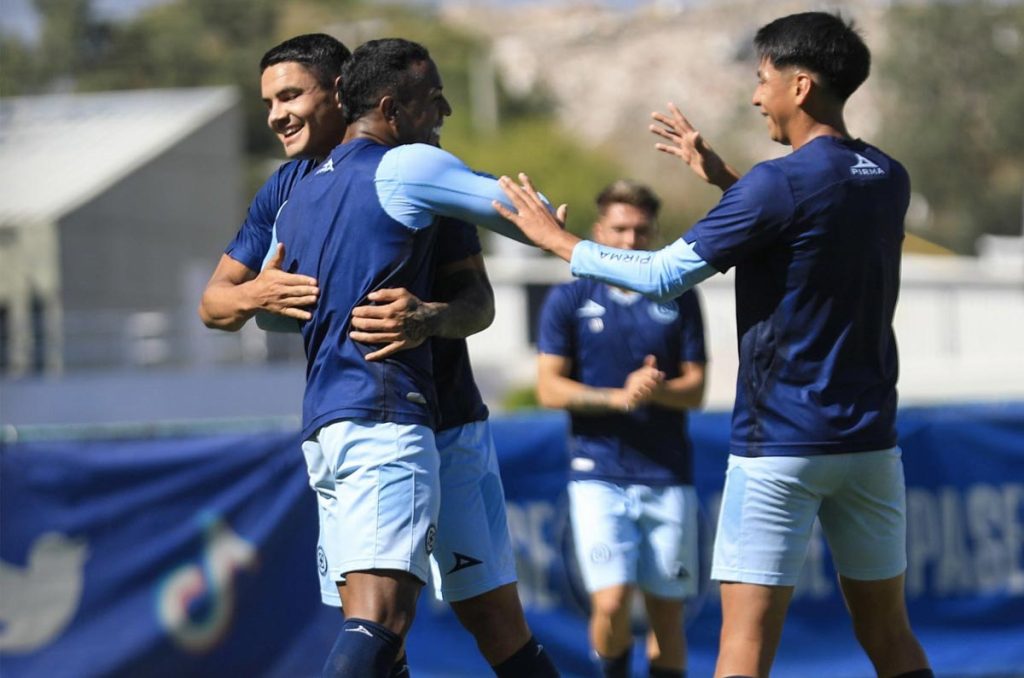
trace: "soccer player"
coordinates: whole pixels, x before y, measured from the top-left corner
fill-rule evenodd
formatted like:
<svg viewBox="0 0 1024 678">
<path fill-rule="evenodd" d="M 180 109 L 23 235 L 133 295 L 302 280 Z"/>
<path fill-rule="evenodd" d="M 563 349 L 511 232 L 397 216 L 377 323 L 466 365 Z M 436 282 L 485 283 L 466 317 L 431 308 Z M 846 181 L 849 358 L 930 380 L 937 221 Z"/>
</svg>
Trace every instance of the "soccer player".
<svg viewBox="0 0 1024 678">
<path fill-rule="evenodd" d="M 440 413 L 437 438 L 441 455 L 440 482 L 449 500 L 442 503 L 434 554 L 441 597 L 450 603 L 463 625 L 473 634 L 486 661 L 513 674 L 525 654 L 524 670 L 546 675 L 534 665 L 551 661 L 533 639 L 525 620 L 515 584 L 514 558 L 508 533 L 503 494 L 485 408 L 474 381 L 464 340 L 435 337 L 431 339 Z M 336 92 L 348 49 L 326 34 L 295 37 L 269 50 L 261 62 L 263 97 L 269 108 L 268 122 L 292 160 L 281 167 L 257 194 L 242 227 L 218 265 L 201 302 L 200 315 L 210 327 L 238 330 L 258 309 L 276 313 L 278 318 L 307 319 L 318 292 L 315 278 L 280 270 L 284 247 L 277 247 L 269 264 L 260 272 L 261 261 L 271 244 L 273 223 L 296 182 L 316 167 L 341 140 L 345 124 Z M 488 325 L 493 314 L 493 298 L 487 281 L 475 228 L 455 220 L 445 220 L 439 227 L 437 278 L 432 290 L 435 302 L 424 302 L 402 289 L 379 289 L 367 296 L 374 303 L 353 309 L 352 336 L 357 341 L 387 344 L 366 356 L 379 362 L 395 351 L 423 341 L 424 336 L 441 334 L 464 336 Z M 324 603 L 339 605 L 338 590 L 326 572 L 320 572 Z M 404 654 L 393 669 L 399 676 L 404 664 Z"/>
<path fill-rule="evenodd" d="M 291 161 L 284 164 L 265 182 L 252 201 L 246 219 L 235 238 L 222 255 L 203 293 L 198 312 L 204 324 L 213 329 L 236 331 L 260 310 L 304 321 L 310 317 L 307 307 L 316 301 L 318 290 L 315 279 L 281 271 L 279 250 L 265 268 L 262 263 L 272 240 L 272 228 L 278 212 L 295 184 L 312 170 L 343 137 L 345 128 L 338 91 L 342 65 L 351 57 L 348 48 L 333 37 L 323 34 L 306 34 L 289 39 L 269 50 L 260 61 L 262 98 L 268 109 L 267 124 L 278 138 Z"/>
<path fill-rule="evenodd" d="M 373 309 L 356 312 L 381 289 L 404 290 L 418 301 L 431 292 L 438 216 L 469 219 L 511 235 L 517 231 L 488 207 L 492 198 L 501 194 L 496 181 L 473 174 L 453 156 L 435 147 L 444 118 L 451 113 L 437 69 L 424 48 L 406 40 L 374 40 L 358 48 L 341 73 L 347 136 L 305 180 L 295 185 L 277 219 L 277 235 L 283 247 L 282 269 L 317 279 L 321 294 L 301 328 L 308 360 L 303 423 L 304 453 L 321 510 L 321 571 L 337 588 L 347 617 L 324 672 L 336 676 L 386 675 L 411 624 L 419 591 L 427 577 L 428 557 L 435 547 L 440 499 L 439 462 L 433 431 L 437 406 L 430 348 L 420 337 L 395 337 L 391 347 L 377 352 L 350 336 L 357 317 L 374 322 Z M 475 490 L 443 491 L 455 502 L 446 516 L 474 512 L 458 525 L 482 528 L 478 534 L 450 534 L 451 553 L 438 558 L 452 580 L 442 583 L 462 619 L 501 630 L 480 647 L 499 676 L 541 676 L 558 675 L 543 649 L 530 635 L 519 605 L 496 465 L 479 409 L 455 423 L 451 441 L 450 477 L 477 483 Z M 514 613 L 498 620 L 488 603 L 502 603 Z M 464 458 L 478 456 L 480 448 L 490 450 L 471 470 Z M 506 656 L 497 662 L 486 655 L 497 647 Z M 481 196 L 473 191 L 482 185 L 490 188 Z"/>
<path fill-rule="evenodd" d="M 895 430 L 897 355 L 892 322 L 898 291 L 903 222 L 909 199 L 909 179 L 903 166 L 876 148 L 848 134 L 843 115 L 845 101 L 869 75 L 870 52 L 852 26 L 832 14 L 813 12 L 786 16 L 762 27 L 753 39 L 760 59 L 753 103 L 765 118 L 771 139 L 793 147 L 791 155 L 756 165 L 725 192 L 721 201 L 681 239 L 656 253 L 638 253 L 581 241 L 564 231 L 542 206 L 525 174 L 522 187 L 504 177 L 501 181 L 519 214 L 495 205 L 540 246 L 571 262 L 573 274 L 628 287 L 666 300 L 714 274 L 735 267 L 740 362 L 727 474 L 716 537 L 712 576 L 721 582 L 723 622 L 716 676 L 768 676 L 816 516 L 828 540 L 857 638 L 880 676 L 931 677 L 928 661 L 910 626 L 904 598 L 905 550 L 905 484 Z"/>
<path fill-rule="evenodd" d="M 650 676 L 660 678 L 685 676 L 686 650 L 683 622 L 684 598 L 696 593 L 698 573 L 697 500 L 693 482 L 691 444 L 687 434 L 687 410 L 701 405 L 705 379 L 704 325 L 695 291 L 661 304 L 631 291 L 590 280 L 579 280 L 552 288 L 541 312 L 537 392 L 541 406 L 569 409 L 572 424 L 569 502 L 577 557 L 591 601 L 589 636 L 605 678 L 625 678 L 630 675 L 632 647 L 631 604 L 636 586 L 642 591 L 650 627 L 646 642 Z M 620 180 L 603 189 L 596 198 L 599 217 L 592 230 L 595 242 L 626 250 L 646 250 L 656 235 L 659 200 L 646 186 Z"/>
</svg>

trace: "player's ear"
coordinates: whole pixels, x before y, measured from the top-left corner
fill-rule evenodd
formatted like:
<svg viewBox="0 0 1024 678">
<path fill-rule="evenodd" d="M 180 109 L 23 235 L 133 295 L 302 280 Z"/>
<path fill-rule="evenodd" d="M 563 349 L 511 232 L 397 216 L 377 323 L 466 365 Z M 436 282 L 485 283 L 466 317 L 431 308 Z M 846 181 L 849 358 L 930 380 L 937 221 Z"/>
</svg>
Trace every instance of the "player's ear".
<svg viewBox="0 0 1024 678">
<path fill-rule="evenodd" d="M 390 123 L 394 122 L 397 118 L 398 112 L 398 108 L 396 98 L 390 95 L 384 95 L 379 101 L 377 107 L 378 110 L 384 119 Z"/>
<path fill-rule="evenodd" d="M 817 85 L 812 76 L 808 73 L 804 71 L 797 71 L 794 76 L 792 86 L 793 94 L 797 105 L 803 105 Z"/>
<path fill-rule="evenodd" d="M 336 103 L 339 108 L 343 108 L 342 94 L 341 85 L 342 80 L 340 75 L 334 79 L 333 84 L 333 90 Z"/>
</svg>

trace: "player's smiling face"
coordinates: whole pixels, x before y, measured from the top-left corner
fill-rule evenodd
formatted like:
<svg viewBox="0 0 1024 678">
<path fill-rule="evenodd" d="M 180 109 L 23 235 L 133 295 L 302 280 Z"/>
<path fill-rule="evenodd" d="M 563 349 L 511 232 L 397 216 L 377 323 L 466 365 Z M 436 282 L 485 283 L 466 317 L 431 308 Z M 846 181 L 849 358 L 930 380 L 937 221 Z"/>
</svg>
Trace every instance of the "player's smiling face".
<svg viewBox="0 0 1024 678">
<path fill-rule="evenodd" d="M 310 70 L 296 62 L 282 62 L 267 67 L 261 77 L 261 96 L 268 110 L 267 124 L 283 145 L 285 153 L 289 158 L 306 157 L 322 158 L 341 141 L 345 127 L 342 112 L 333 88 L 325 88 Z"/>
<path fill-rule="evenodd" d="M 765 59 L 760 64 L 757 73 L 758 81 L 751 102 L 760 109 L 761 115 L 766 118 L 771 139 L 786 145 L 790 144 L 787 128 L 788 123 L 797 109 L 797 105 L 793 90 L 794 69 L 790 68 L 777 69 L 769 60 Z"/>
<path fill-rule="evenodd" d="M 594 239 L 600 244 L 619 249 L 636 250 L 648 250 L 656 228 L 652 215 L 633 205 L 625 203 L 610 203 L 594 225 Z"/>
<path fill-rule="evenodd" d="M 412 81 L 406 88 L 404 101 L 396 105 L 398 139 L 400 143 L 424 143 L 439 145 L 441 128 L 445 117 L 451 115 L 452 110 L 443 93 L 443 87 L 440 75 L 433 61 L 427 60 L 411 64 Z"/>
</svg>

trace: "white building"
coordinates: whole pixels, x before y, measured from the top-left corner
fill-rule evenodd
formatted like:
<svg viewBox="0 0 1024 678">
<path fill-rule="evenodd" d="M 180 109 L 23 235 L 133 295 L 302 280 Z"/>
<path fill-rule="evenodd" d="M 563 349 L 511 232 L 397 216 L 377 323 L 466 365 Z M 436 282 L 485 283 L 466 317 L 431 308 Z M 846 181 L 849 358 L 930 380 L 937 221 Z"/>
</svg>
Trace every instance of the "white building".
<svg viewBox="0 0 1024 678">
<path fill-rule="evenodd" d="M 904 253 L 901 291 L 894 324 L 900 352 L 900 403 L 906 405 L 1024 398 L 1024 265 L 1006 265 L 984 258 Z M 485 393 L 493 399 L 516 387 L 527 387 L 535 383 L 535 320 L 547 286 L 570 279 L 568 266 L 560 260 L 540 256 L 523 246 L 510 242 L 502 256 L 487 258 L 488 272 L 496 293 L 496 317 L 492 326 L 469 340 L 474 369 Z M 709 355 L 706 408 L 719 410 L 732 408 L 738 362 L 733 277 L 731 273 L 710 278 L 699 286 Z"/>
<path fill-rule="evenodd" d="M 185 309 L 194 316 L 196 270 L 209 271 L 240 219 L 242 123 L 233 87 L 64 94 L 0 99 L 0 329 L 0 376 L 127 365 L 190 361 L 188 342 L 169 339 Z"/>
</svg>

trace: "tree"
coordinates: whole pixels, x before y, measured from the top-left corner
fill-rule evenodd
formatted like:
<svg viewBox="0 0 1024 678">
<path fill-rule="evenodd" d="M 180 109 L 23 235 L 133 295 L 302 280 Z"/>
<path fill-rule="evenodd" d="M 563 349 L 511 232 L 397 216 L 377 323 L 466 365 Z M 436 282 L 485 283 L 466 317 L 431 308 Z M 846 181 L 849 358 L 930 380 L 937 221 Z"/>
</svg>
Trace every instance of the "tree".
<svg viewBox="0 0 1024 678">
<path fill-rule="evenodd" d="M 1020 113 L 1024 108 L 1024 77 L 1020 76 L 1024 52 L 1024 5 L 969 1 L 958 3 L 899 4 L 890 11 L 888 48 L 879 55 L 877 71 L 886 85 L 883 146 L 909 168 L 914 192 L 927 200 L 929 216 L 914 227 L 921 235 L 962 252 L 971 252 L 980 233 L 1020 234 L 1022 221 L 1021 207 L 1024 188 L 1024 130 Z"/>
</svg>

